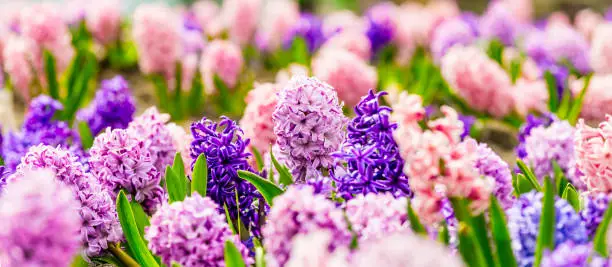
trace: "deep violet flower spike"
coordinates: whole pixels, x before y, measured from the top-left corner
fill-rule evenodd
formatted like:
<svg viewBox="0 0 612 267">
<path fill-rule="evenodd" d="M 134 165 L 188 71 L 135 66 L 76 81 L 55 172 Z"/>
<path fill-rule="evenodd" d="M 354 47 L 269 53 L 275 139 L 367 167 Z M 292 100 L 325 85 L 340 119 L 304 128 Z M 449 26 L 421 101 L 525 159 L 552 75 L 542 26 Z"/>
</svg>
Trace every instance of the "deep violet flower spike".
<svg viewBox="0 0 612 267">
<path fill-rule="evenodd" d="M 508 225 L 512 239 L 512 244 L 519 266 L 523 267 L 528 266 L 532 266 L 534 260 L 535 250 L 542 212 L 542 202 L 543 194 L 538 192 L 530 192 L 520 196 L 511 208 L 507 210 L 508 216 Z M 558 198 L 555 202 L 555 222 L 556 220 L 554 239 L 555 247 L 565 242 L 572 242 L 575 244 L 584 244 L 589 241 L 584 223 L 571 205 L 563 199 Z"/>
<path fill-rule="evenodd" d="M 407 178 L 403 171 L 404 162 L 400 156 L 398 147 L 393 138 L 393 131 L 397 128 L 397 124 L 390 121 L 391 108 L 379 104 L 379 98 L 386 94 L 385 92 L 375 93 L 371 90 L 355 107 L 356 116 L 349 123 L 347 130 L 347 138 L 342 144 L 339 152 L 333 154 L 338 165 L 346 164 L 346 168 L 339 166 L 332 171 L 332 176 L 336 183 L 339 194 L 345 198 L 351 198 L 353 194 L 360 194 L 390 192 L 395 196 L 411 195 Z"/>
<path fill-rule="evenodd" d="M 589 196 L 585 198 L 584 207 L 580 212 L 580 215 L 585 224 L 589 238 L 595 235 L 597 229 L 603 218 L 605 212 L 608 207 L 609 201 L 610 199 L 608 195 L 604 193 L 600 193 L 598 194 Z"/>
<path fill-rule="evenodd" d="M 118 75 L 111 79 L 103 80 L 91 105 L 77 113 L 77 119 L 86 122 L 91 130 L 92 134 L 95 136 L 106 128 L 111 126 L 111 129 L 125 129 L 132 120 L 136 110 L 134 98 L 130 91 L 129 84 L 123 77 Z"/>
<path fill-rule="evenodd" d="M 251 155 L 246 149 L 249 143 L 249 139 L 244 139 L 242 131 L 235 122 L 226 117 L 221 117 L 220 122 L 216 123 L 206 118 L 191 125 L 191 132 L 194 138 L 191 147 L 191 154 L 194 164 L 198 156 L 202 154 L 206 156 L 208 168 L 207 196 L 218 204 L 220 212 L 224 212 L 223 206 L 226 205 L 233 220 L 238 218 L 238 207 L 240 211 L 240 220 L 248 228 L 250 227 L 255 235 L 259 237 L 259 211 L 254 203 L 255 199 L 262 197 L 252 184 L 238 177 L 237 170 L 254 171 L 250 165 L 248 159 Z"/>
<path fill-rule="evenodd" d="M 284 48 L 290 48 L 295 38 L 300 37 L 304 39 L 306 43 L 308 49 L 310 53 L 313 53 L 325 42 L 326 38 L 323 32 L 322 27 L 322 21 L 317 16 L 307 13 L 301 15 L 299 20 L 288 35 L 289 36 L 285 39 Z"/>
<path fill-rule="evenodd" d="M 393 17 L 394 6 L 390 3 L 384 3 L 371 7 L 366 13 L 367 29 L 366 34 L 371 44 L 371 51 L 373 56 L 384 47 L 392 41 L 396 30 L 392 15 Z"/>
</svg>

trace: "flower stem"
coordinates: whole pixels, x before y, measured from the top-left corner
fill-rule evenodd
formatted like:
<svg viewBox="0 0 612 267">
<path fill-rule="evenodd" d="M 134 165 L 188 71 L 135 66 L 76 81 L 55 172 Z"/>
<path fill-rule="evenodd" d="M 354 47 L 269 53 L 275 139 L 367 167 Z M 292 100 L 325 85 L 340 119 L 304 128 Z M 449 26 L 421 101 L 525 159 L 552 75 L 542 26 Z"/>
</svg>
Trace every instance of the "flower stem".
<svg viewBox="0 0 612 267">
<path fill-rule="evenodd" d="M 137 262 L 121 249 L 118 245 L 114 244 L 109 244 L 109 251 L 119 260 L 126 266 L 129 267 L 138 267 L 140 266 Z"/>
</svg>

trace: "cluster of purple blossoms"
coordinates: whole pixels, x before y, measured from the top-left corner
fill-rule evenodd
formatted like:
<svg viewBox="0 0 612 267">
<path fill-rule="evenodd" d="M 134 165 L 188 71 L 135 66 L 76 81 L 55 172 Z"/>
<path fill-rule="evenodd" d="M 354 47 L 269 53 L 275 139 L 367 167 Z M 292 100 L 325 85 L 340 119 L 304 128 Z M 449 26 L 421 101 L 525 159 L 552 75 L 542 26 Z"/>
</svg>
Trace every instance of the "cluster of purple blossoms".
<svg viewBox="0 0 612 267">
<path fill-rule="evenodd" d="M 80 247 L 81 237 L 78 232 L 81 227 L 81 220 L 78 212 L 79 206 L 71 190 L 63 184 L 56 181 L 53 172 L 46 170 L 26 172 L 23 178 L 8 184 L 5 191 L 0 198 L 0 263 L 7 266 L 68 266 Z"/>
<path fill-rule="evenodd" d="M 476 41 L 477 36 L 474 31 L 470 26 L 470 24 L 461 17 L 455 18 L 443 21 L 436 29 L 432 37 L 431 48 L 432 54 L 437 63 L 441 60 L 441 59 L 452 46 L 457 45 L 469 45 Z"/>
<path fill-rule="evenodd" d="M 285 193 L 274 200 L 274 205 L 270 209 L 267 223 L 263 227 L 262 231 L 265 238 L 263 244 L 267 252 L 266 258 L 268 266 L 275 267 L 284 266 L 289 259 L 293 244 L 293 240 L 296 235 L 310 233 L 321 230 L 329 230 L 334 238 L 328 249 L 330 252 L 339 247 L 346 246 L 351 242 L 351 234 L 347 229 L 347 225 L 342 210 L 338 209 L 335 204 L 324 196 L 315 194 L 313 188 L 306 186 L 294 187 L 296 186 L 290 186 Z"/>
<path fill-rule="evenodd" d="M 112 199 L 115 199 L 121 189 L 125 189 L 127 194 L 134 200 L 140 203 L 148 214 L 153 214 L 162 203 L 165 202 L 166 196 L 163 189 L 160 185 L 161 178 L 160 174 L 155 167 L 151 154 L 147 149 L 144 141 L 132 135 L 125 129 L 113 129 L 108 128 L 96 138 L 93 145 L 90 150 L 90 157 L 89 161 L 91 172 L 111 194 Z"/>
<path fill-rule="evenodd" d="M 146 228 L 145 237 L 149 242 L 148 246 L 156 255 L 160 256 L 166 265 L 170 266 L 175 262 L 183 266 L 225 266 L 224 251 L 225 241 L 231 241 L 238 247 L 247 266 L 254 262 L 248 255 L 248 250 L 240 241 L 239 237 L 232 233 L 227 223 L 225 216 L 219 213 L 219 206 L 207 197 L 203 197 L 195 193 L 181 202 L 175 202 L 171 204 L 165 204 L 151 217 L 151 225 Z"/>
<path fill-rule="evenodd" d="M 285 48 L 290 48 L 296 38 L 300 37 L 304 39 L 305 42 L 310 53 L 312 53 L 315 51 L 325 42 L 326 38 L 323 32 L 322 27 L 322 23 L 321 19 L 314 15 L 308 13 L 304 13 L 293 27 L 285 40 L 284 45 Z"/>
<path fill-rule="evenodd" d="M 561 267 L 584 266 L 592 266 L 587 264 L 592 251 L 590 244 L 579 244 L 577 245 L 570 241 L 569 241 L 562 244 L 558 245 L 556 249 L 552 252 L 546 251 L 543 258 L 541 266 L 550 267 Z"/>
<path fill-rule="evenodd" d="M 172 135 L 166 124 L 170 119 L 170 115 L 163 113 L 159 113 L 156 107 L 150 107 L 142 114 L 129 123 L 127 130 L 130 135 L 136 137 L 143 142 L 144 147 L 149 153 L 154 165 L 158 172 L 164 172 L 166 167 L 167 166 L 172 164 L 174 157 L 176 153 L 176 149 L 173 144 L 173 140 Z"/>
<path fill-rule="evenodd" d="M 345 211 L 347 218 L 351 225 L 353 231 L 357 233 L 359 241 L 372 240 L 380 238 L 392 233 L 410 231 L 407 215 L 407 200 L 404 198 L 396 198 L 392 195 L 388 193 L 384 193 L 377 194 L 372 193 L 365 195 L 359 195 L 354 198 L 347 201 Z"/>
<path fill-rule="evenodd" d="M 518 20 L 512 12 L 511 10 L 508 10 L 505 4 L 498 4 L 492 3 L 483 16 L 480 21 L 480 32 L 483 37 L 490 39 L 494 38 L 497 39 L 506 46 L 512 46 L 517 38 L 521 26 Z"/>
<path fill-rule="evenodd" d="M 532 266 L 534 259 L 536 245 L 540 222 L 542 214 L 542 202 L 543 194 L 538 192 L 530 192 L 520 196 L 511 208 L 507 210 L 508 216 L 508 225 L 512 239 L 512 244 L 519 266 Z M 588 242 L 587 230 L 584 223 L 571 205 L 563 199 L 558 198 L 555 202 L 555 231 L 554 238 L 555 246 L 567 242 L 572 242 L 575 244 L 584 244 Z"/>
<path fill-rule="evenodd" d="M 130 91 L 129 85 L 125 79 L 121 76 L 117 76 L 101 82 L 101 87 L 97 90 L 95 98 L 90 106 L 82 110 L 77 113 L 77 120 L 86 122 L 94 136 L 101 132 L 108 127 L 112 129 L 125 129 L 131 121 L 136 110 L 134 98 Z"/>
<path fill-rule="evenodd" d="M 604 193 L 600 193 L 595 195 L 591 195 L 585 198 L 584 203 L 584 208 L 580 211 L 580 215 L 585 224 L 589 238 L 595 235 L 597 229 L 603 218 L 605 212 L 608 207 L 609 201 L 610 200 L 608 195 Z"/>
<path fill-rule="evenodd" d="M 485 144 L 483 143 L 478 145 L 477 153 L 478 151 L 478 157 L 475 164 L 476 169 L 478 169 L 479 174 L 487 178 L 494 184 L 493 193 L 500 202 L 501 206 L 505 209 L 511 207 L 514 201 L 511 171 L 507 163 L 503 160 Z"/>
<path fill-rule="evenodd" d="M 292 170 L 294 180 L 303 183 L 309 170 L 331 167 L 334 161 L 332 153 L 337 151 L 344 138 L 344 130 L 347 120 L 342 111 L 342 106 L 334 89 L 329 85 L 315 78 L 309 78 L 305 76 L 294 76 L 282 91 L 278 92 L 278 103 L 273 113 L 274 131 L 277 137 L 277 142 L 280 152 L 286 155 L 288 167 Z"/>
<path fill-rule="evenodd" d="M 391 108 L 379 105 L 379 98 L 386 94 L 385 92 L 375 93 L 371 90 L 355 107 L 356 116 L 350 121 L 347 127 L 347 137 L 340 147 L 340 151 L 333 154 L 338 165 L 331 173 L 341 197 L 348 199 L 355 194 L 361 194 L 385 192 L 389 192 L 397 197 L 411 194 L 407 178 L 403 171 L 404 162 L 400 156 L 399 149 L 393 137 L 393 133 L 398 124 L 390 121 Z"/>
<path fill-rule="evenodd" d="M 546 176 L 550 177 L 554 177 L 554 173 L 553 162 L 556 162 L 563 171 L 566 177 L 578 188 L 587 188 L 579 178 L 580 174 L 576 167 L 574 152 L 574 135 L 575 129 L 566 121 L 556 121 L 547 127 L 540 126 L 532 129 L 525 141 L 525 149 L 527 154 L 525 158 L 527 163 L 533 167 L 535 175 L 540 179 Z"/>
<path fill-rule="evenodd" d="M 66 122 L 54 120 L 54 116 L 64 108 L 60 102 L 45 95 L 41 95 L 33 99 L 30 104 L 28 113 L 26 115 L 21 131 L 9 133 L 6 140 L 3 145 L 3 154 L 6 166 L 10 170 L 15 170 L 21 159 L 31 146 L 42 144 L 53 146 L 60 146 L 70 150 L 82 160 L 84 159 L 84 153 L 81 147 L 80 140 L 77 133 L 71 129 Z"/>
<path fill-rule="evenodd" d="M 555 115 L 551 114 L 546 114 L 542 117 L 537 117 L 532 114 L 527 115 L 525 123 L 521 126 L 519 130 L 518 137 L 519 143 L 516 148 L 515 151 L 519 159 L 524 159 L 527 157 L 527 153 L 525 143 L 527 138 L 531 133 L 533 129 L 541 126 L 546 127 L 550 126 L 553 122 L 558 120 Z"/>
<path fill-rule="evenodd" d="M 117 216 L 114 203 L 107 191 L 103 189 L 99 181 L 89 174 L 84 171 L 84 167 L 78 160 L 78 158 L 65 149 L 52 147 L 44 145 L 32 146 L 26 155 L 22 158 L 22 162 L 18 165 L 15 173 L 9 177 L 8 182 L 21 179 L 30 171 L 44 169 L 53 171 L 56 175 L 56 179 L 71 188 L 75 196 L 76 200 L 80 202 L 80 207 L 79 211 L 82 221 L 81 235 L 88 255 L 93 256 L 99 255 L 102 251 L 108 248 L 108 243 L 120 241 L 122 233 Z"/>
<path fill-rule="evenodd" d="M 366 35 L 370 41 L 371 47 L 371 55 L 375 56 L 379 51 L 390 43 L 394 39 L 396 28 L 393 16 L 394 8 L 393 3 L 381 3 L 370 8 L 366 13 L 367 28 Z"/>
<path fill-rule="evenodd" d="M 249 139 L 243 139 L 243 132 L 235 122 L 226 117 L 221 117 L 221 121 L 217 123 L 205 118 L 198 122 L 194 122 L 191 126 L 191 130 L 194 140 L 191 145 L 191 156 L 194 163 L 201 154 L 206 157 L 208 169 L 208 176 L 207 195 L 219 205 L 219 211 L 224 212 L 223 206 L 227 206 L 232 219 L 237 220 L 240 214 L 240 221 L 257 236 L 260 236 L 260 210 L 265 210 L 263 206 L 258 208 L 255 200 L 262 200 L 261 196 L 254 186 L 247 181 L 238 177 L 237 171 L 242 170 L 254 172 L 247 159 L 252 155 L 246 149 L 249 143 Z M 261 206 L 264 201 L 258 201 Z"/>
</svg>

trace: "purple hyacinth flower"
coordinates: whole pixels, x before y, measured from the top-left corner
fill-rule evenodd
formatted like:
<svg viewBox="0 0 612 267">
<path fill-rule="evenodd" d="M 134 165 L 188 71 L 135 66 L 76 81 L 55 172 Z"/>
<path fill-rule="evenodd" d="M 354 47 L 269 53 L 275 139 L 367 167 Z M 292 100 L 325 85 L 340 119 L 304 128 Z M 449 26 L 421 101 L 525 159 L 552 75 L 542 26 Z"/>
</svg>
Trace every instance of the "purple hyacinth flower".
<svg viewBox="0 0 612 267">
<path fill-rule="evenodd" d="M 483 37 L 490 39 L 498 39 L 503 44 L 507 46 L 512 46 L 517 38 L 518 32 L 520 26 L 517 20 L 511 12 L 512 11 L 506 9 L 505 5 L 492 3 L 480 21 L 480 32 Z"/>
<path fill-rule="evenodd" d="M 537 239 L 542 212 L 542 202 L 543 194 L 539 192 L 530 192 L 520 196 L 511 208 L 507 210 L 508 218 L 508 225 L 512 239 L 512 244 L 519 266 L 524 267 L 533 265 L 534 258 Z M 555 228 L 554 239 L 555 247 L 565 242 L 572 242 L 575 244 L 586 244 L 589 240 L 584 223 L 571 205 L 564 199 L 557 198 L 555 202 Z"/>
<path fill-rule="evenodd" d="M 607 9 L 604 15 L 605 19 L 605 20 L 610 21 L 612 21 L 612 7 L 611 7 Z"/>
<path fill-rule="evenodd" d="M 586 226 L 589 237 L 593 237 L 603 218 L 605 211 L 607 210 L 610 199 L 608 195 L 604 193 L 600 193 L 600 194 L 588 196 L 585 200 L 584 207 L 580 212 L 580 215 Z"/>
<path fill-rule="evenodd" d="M 518 135 L 519 144 L 517 146 L 515 150 L 517 155 L 520 159 L 525 159 L 527 156 L 527 154 L 525 146 L 525 142 L 527 138 L 531 133 L 532 129 L 536 128 L 540 126 L 548 127 L 554 121 L 558 120 L 555 115 L 551 114 L 546 114 L 541 117 L 534 116 L 536 115 L 529 114 L 526 119 L 525 123 L 520 127 Z"/>
<path fill-rule="evenodd" d="M 378 4 L 370 8 L 366 13 L 367 28 L 366 35 L 370 41 L 372 54 L 374 56 L 384 47 L 390 43 L 393 39 L 396 31 L 392 15 L 394 8 L 393 4 L 385 1 L 384 3 Z"/>
<path fill-rule="evenodd" d="M 356 116 L 349 123 L 347 130 L 347 137 L 338 152 L 333 154 L 336 160 L 337 167 L 330 173 L 336 183 L 337 191 L 343 198 L 350 199 L 355 194 L 360 194 L 389 192 L 395 196 L 411 196 L 411 192 L 408 183 L 408 178 L 403 171 L 404 162 L 399 153 L 399 149 L 393 137 L 393 133 L 398 124 L 390 121 L 391 108 L 379 105 L 379 100 L 386 92 L 375 93 L 371 90 L 355 107 Z"/>
<path fill-rule="evenodd" d="M 502 207 L 506 209 L 512 206 L 514 201 L 511 171 L 507 163 L 500 158 L 494 151 L 489 148 L 486 144 L 483 143 L 478 145 L 478 150 L 477 148 L 478 156 L 475 166 L 480 174 L 493 183 L 493 194 L 499 201 Z"/>
<path fill-rule="evenodd" d="M 91 131 L 94 136 L 101 132 L 108 127 L 112 129 L 125 129 L 131 121 L 136 110 L 135 104 L 135 100 L 130 91 L 129 84 L 123 77 L 118 75 L 111 79 L 103 80 L 100 87 L 96 93 L 96 95 L 90 106 L 82 110 L 77 113 L 77 120 L 84 121 L 87 123 Z"/>
<path fill-rule="evenodd" d="M 460 18 L 466 23 L 467 23 L 475 36 L 479 36 L 479 19 L 478 15 L 472 12 L 467 11 L 461 13 Z"/>
<path fill-rule="evenodd" d="M 226 117 L 221 117 L 221 121 L 217 123 L 205 118 L 198 122 L 192 123 L 191 130 L 194 140 L 191 145 L 191 155 L 194 165 L 197 158 L 201 155 L 206 156 L 208 168 L 208 178 L 207 195 L 219 205 L 219 211 L 224 212 L 223 206 L 227 206 L 231 217 L 237 220 L 239 214 L 241 222 L 247 227 L 251 229 L 256 236 L 260 236 L 259 229 L 260 225 L 260 216 L 258 208 L 265 209 L 265 207 L 257 207 L 254 200 L 261 199 L 261 195 L 251 183 L 238 177 L 237 170 L 254 171 L 249 163 L 250 154 L 246 149 L 250 140 L 243 138 L 243 132 L 235 122 Z M 238 207 L 241 213 L 238 214 Z"/>
<path fill-rule="evenodd" d="M 432 53 L 435 61 L 438 63 L 450 48 L 456 45 L 469 45 L 476 41 L 476 36 L 471 26 L 466 21 L 461 18 L 455 18 L 443 21 L 436 29 L 432 38 L 431 47 Z"/>
<path fill-rule="evenodd" d="M 592 251 L 591 244 L 575 244 L 570 241 L 564 243 L 560 245 L 553 251 L 545 251 L 541 266 L 546 267 L 572 267 L 587 266 L 588 261 Z"/>
<path fill-rule="evenodd" d="M 476 117 L 468 115 L 459 114 L 458 117 L 458 118 L 463 124 L 463 131 L 460 136 L 460 137 L 463 141 L 466 137 L 470 136 L 471 129 L 473 125 L 474 125 L 476 121 Z"/>
<path fill-rule="evenodd" d="M 316 16 L 312 14 L 307 13 L 303 13 L 300 18 L 296 25 L 295 24 L 285 40 L 284 45 L 286 49 L 290 48 L 295 38 L 300 37 L 304 39 L 306 43 L 308 49 L 310 53 L 313 53 L 325 42 L 326 38 L 323 32 L 322 27 L 322 23 L 321 19 Z"/>
</svg>

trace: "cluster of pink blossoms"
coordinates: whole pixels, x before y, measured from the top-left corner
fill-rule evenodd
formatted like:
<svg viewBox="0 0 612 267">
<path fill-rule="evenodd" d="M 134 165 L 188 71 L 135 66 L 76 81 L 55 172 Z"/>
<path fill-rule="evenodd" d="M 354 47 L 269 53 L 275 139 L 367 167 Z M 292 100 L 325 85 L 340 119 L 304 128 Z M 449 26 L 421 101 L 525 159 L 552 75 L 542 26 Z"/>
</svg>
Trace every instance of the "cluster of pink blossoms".
<svg viewBox="0 0 612 267">
<path fill-rule="evenodd" d="M 612 89 L 612 74 L 606 75 L 596 75 L 592 77 L 588 86 L 584 99 L 583 106 L 581 112 L 581 118 L 588 120 L 597 120 L 597 121 L 605 119 L 606 114 L 612 114 Z M 578 95 L 584 88 L 585 79 L 581 77 L 581 79 L 571 82 L 570 85 L 571 90 L 574 95 Z"/>
<path fill-rule="evenodd" d="M 89 5 L 87 7 L 85 19 L 87 27 L 97 41 L 104 45 L 106 45 L 116 41 L 119 37 L 121 24 L 121 14 L 120 5 L 118 0 L 105 0 L 103 1 L 94 1 Z"/>
<path fill-rule="evenodd" d="M 599 24 L 594 30 L 589 55 L 591 64 L 594 71 L 599 74 L 612 74 L 612 23 L 605 23 L 603 24 Z"/>
<path fill-rule="evenodd" d="M 578 123 L 574 141 L 574 148 L 577 166 L 583 174 L 582 178 L 586 185 L 590 193 L 600 193 L 598 192 L 608 193 L 612 192 L 612 164 L 611 157 L 612 159 L 612 115 L 606 115 L 606 120 L 600 123 L 598 128 L 593 128 L 589 126 L 581 119 Z"/>
<path fill-rule="evenodd" d="M 242 70 L 244 63 L 240 47 L 232 42 L 220 40 L 215 40 L 210 43 L 205 50 L 202 59 L 200 67 L 205 87 L 205 93 L 211 94 L 217 91 L 214 81 L 215 74 L 220 80 L 224 82 L 226 86 L 230 89 L 234 88 L 237 85 L 239 76 Z"/>
<path fill-rule="evenodd" d="M 399 146 L 401 154 L 406 163 L 404 172 L 410 177 L 410 186 L 416 196 L 413 200 L 415 209 L 423 221 L 429 224 L 436 223 L 443 219 L 441 211 L 443 197 L 457 197 L 468 198 L 471 202 L 470 207 L 475 214 L 484 211 L 488 205 L 492 186 L 487 180 L 481 178 L 475 164 L 478 157 L 477 150 L 477 144 L 472 138 L 461 142 L 460 135 L 464 126 L 452 108 L 445 106 L 440 108 L 444 116 L 427 122 L 428 130 L 422 131 L 418 123 L 425 113 L 421 104 L 420 97 L 403 95 L 395 106 L 396 110 L 392 117 L 398 124 L 398 129 L 394 134 L 395 139 Z"/>
<path fill-rule="evenodd" d="M 256 149 L 261 153 L 267 152 L 270 148 L 270 146 L 276 142 L 276 136 L 274 132 L 274 124 L 272 120 L 272 115 L 276 107 L 278 100 L 276 94 L 280 90 L 279 85 L 270 83 L 266 83 L 262 84 L 256 84 L 255 88 L 249 92 L 245 100 L 247 104 L 243 117 L 240 121 L 240 127 L 243 129 L 245 137 L 250 138 L 250 145 Z"/>
</svg>

